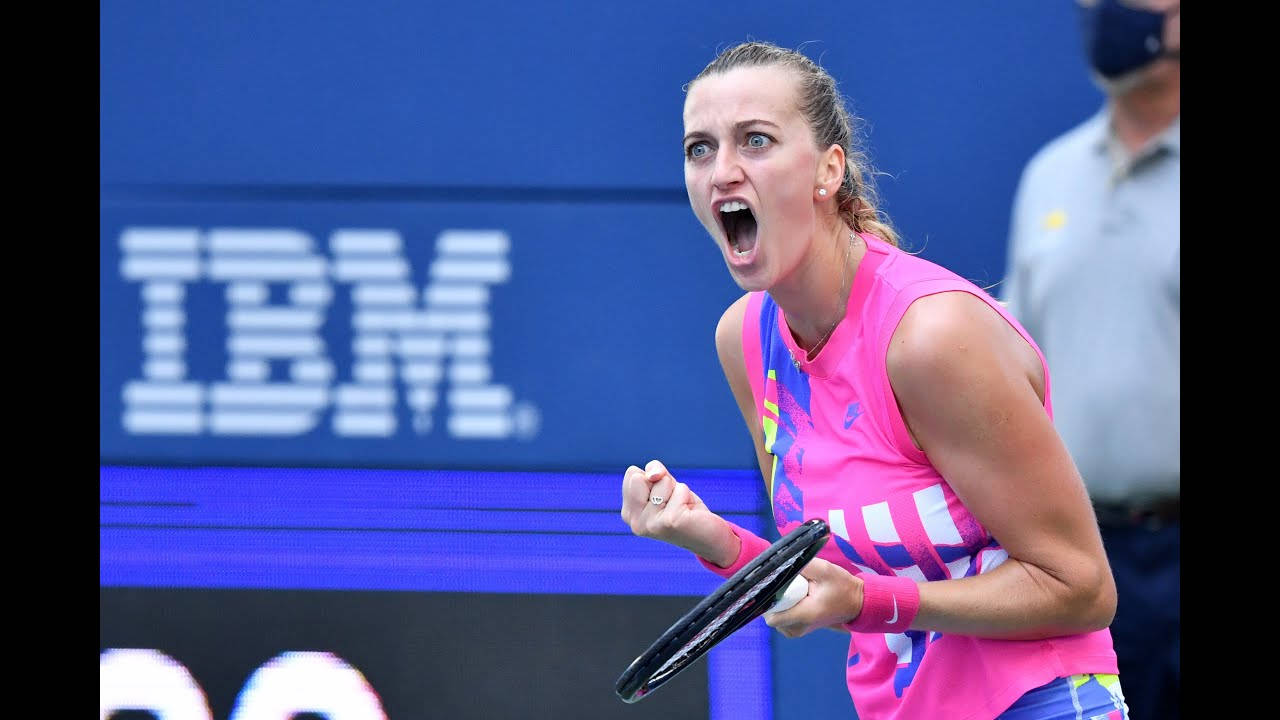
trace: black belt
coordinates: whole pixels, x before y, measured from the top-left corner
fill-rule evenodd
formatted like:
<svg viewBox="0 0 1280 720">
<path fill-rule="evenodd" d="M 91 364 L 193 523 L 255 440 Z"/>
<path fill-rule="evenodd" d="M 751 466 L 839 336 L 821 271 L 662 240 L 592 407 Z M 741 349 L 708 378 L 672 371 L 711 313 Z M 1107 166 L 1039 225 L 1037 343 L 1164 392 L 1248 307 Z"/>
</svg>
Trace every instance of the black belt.
<svg viewBox="0 0 1280 720">
<path fill-rule="evenodd" d="M 1132 504 L 1104 502 L 1094 502 L 1094 509 L 1100 526 L 1118 528 L 1145 526 L 1150 529 L 1157 529 L 1178 523 L 1180 519 L 1180 498 L 1169 498 L 1142 503 Z"/>
</svg>

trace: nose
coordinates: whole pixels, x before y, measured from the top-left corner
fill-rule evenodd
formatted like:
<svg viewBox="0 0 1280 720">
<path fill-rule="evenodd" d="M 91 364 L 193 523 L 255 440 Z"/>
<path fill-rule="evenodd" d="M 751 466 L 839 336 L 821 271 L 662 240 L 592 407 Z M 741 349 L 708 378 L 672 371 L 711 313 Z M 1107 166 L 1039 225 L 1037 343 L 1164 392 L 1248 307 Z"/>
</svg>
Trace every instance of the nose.
<svg viewBox="0 0 1280 720">
<path fill-rule="evenodd" d="M 744 178 L 739 156 L 732 148 L 724 148 L 717 152 L 713 171 L 712 182 L 717 189 L 726 189 L 741 182 Z"/>
</svg>

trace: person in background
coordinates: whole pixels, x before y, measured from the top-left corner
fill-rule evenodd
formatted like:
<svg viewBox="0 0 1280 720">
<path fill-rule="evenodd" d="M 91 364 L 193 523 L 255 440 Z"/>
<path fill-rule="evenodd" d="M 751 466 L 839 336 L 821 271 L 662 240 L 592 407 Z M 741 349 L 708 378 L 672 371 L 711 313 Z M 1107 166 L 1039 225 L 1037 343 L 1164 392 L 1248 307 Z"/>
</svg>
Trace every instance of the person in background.
<svg viewBox="0 0 1280 720">
<path fill-rule="evenodd" d="M 1014 199 L 1007 270 L 1001 294 L 1009 309 L 1039 344 L 1053 369 L 1055 423 L 1089 489 L 1118 591 L 1118 605 L 1111 631 L 1133 720 L 1179 718 L 1180 642 L 1180 3 L 1172 0 L 1093 0 L 1080 3 L 1085 45 L 1094 80 L 1107 97 L 1097 114 L 1042 148 L 1026 166 Z"/>
<path fill-rule="evenodd" d="M 809 593 L 791 608 L 765 616 L 767 623 L 789 638 L 827 627 L 851 634 L 844 678 L 860 720 L 1046 720 L 1123 717 L 1124 703 L 1108 626 L 1114 611 L 1114 585 L 1085 487 L 1052 423 L 1049 372 L 1033 340 L 991 295 L 954 273 L 897 247 L 898 235 L 880 211 L 854 125 L 832 76 L 803 54 L 753 41 L 724 50 L 688 86 L 684 107 L 684 177 L 690 203 L 744 294 L 724 312 L 714 334 L 719 360 L 754 444 L 780 535 L 811 518 L 823 518 L 834 536 L 802 571 Z M 656 459 L 623 472 L 621 516 L 633 533 L 688 549 L 711 571 L 728 578 L 769 546 L 769 542 L 721 517 Z M 652 421 L 678 411 L 656 403 Z"/>
</svg>

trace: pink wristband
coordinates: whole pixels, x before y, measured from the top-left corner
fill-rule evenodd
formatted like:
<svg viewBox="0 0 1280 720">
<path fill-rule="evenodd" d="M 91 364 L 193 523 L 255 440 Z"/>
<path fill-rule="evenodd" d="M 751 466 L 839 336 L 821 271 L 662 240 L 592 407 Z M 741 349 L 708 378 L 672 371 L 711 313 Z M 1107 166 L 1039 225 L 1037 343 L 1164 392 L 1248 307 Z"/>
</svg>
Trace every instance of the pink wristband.
<svg viewBox="0 0 1280 720">
<path fill-rule="evenodd" d="M 869 633 L 899 633 L 908 630 L 919 609 L 920 599 L 919 586 L 910 578 L 898 576 L 887 576 L 859 572 L 858 577 L 863 580 L 863 604 L 859 615 L 844 626 L 851 631 Z"/>
<path fill-rule="evenodd" d="M 695 555 L 700 563 L 708 569 L 726 579 L 743 567 L 770 547 L 770 543 L 733 523 L 726 521 L 732 531 L 740 540 L 740 550 L 737 558 L 729 567 L 723 568 L 699 556 Z"/>
</svg>

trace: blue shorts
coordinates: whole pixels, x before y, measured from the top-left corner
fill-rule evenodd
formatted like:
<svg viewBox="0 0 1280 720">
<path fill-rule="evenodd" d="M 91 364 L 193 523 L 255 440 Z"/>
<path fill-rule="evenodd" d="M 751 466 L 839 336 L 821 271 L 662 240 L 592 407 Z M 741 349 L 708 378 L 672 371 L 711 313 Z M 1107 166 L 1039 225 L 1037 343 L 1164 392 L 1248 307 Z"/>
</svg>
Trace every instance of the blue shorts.
<svg viewBox="0 0 1280 720">
<path fill-rule="evenodd" d="M 1003 713 L 996 720 L 1127 720 L 1128 712 L 1117 675 L 1083 674 L 1057 679 L 1027 692 Z"/>
</svg>

